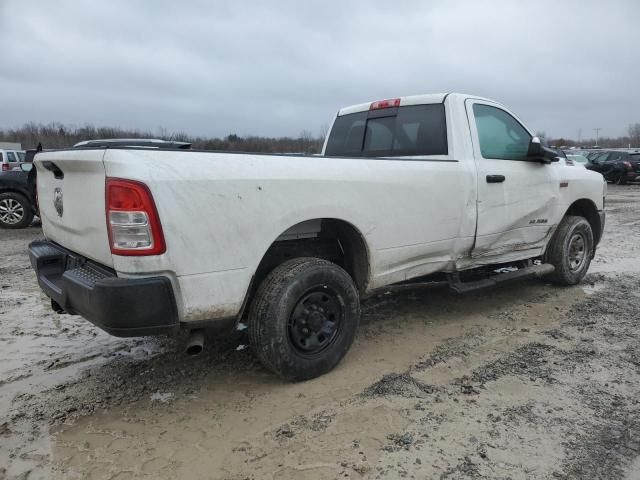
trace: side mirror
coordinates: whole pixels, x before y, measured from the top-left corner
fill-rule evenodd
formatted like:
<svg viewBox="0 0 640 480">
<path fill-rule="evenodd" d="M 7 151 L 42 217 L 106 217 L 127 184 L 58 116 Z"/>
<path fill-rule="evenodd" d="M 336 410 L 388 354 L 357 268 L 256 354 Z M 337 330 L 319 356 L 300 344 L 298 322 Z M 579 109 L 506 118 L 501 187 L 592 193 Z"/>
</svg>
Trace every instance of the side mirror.
<svg viewBox="0 0 640 480">
<path fill-rule="evenodd" d="M 543 153 L 542 145 L 539 137 L 535 136 L 531 138 L 529 146 L 527 155 L 528 157 L 537 158 L 542 157 Z"/>
<path fill-rule="evenodd" d="M 561 154 L 557 151 L 551 148 L 543 146 L 539 138 L 534 136 L 531 140 L 529 146 L 527 156 L 529 161 L 542 163 L 549 164 L 553 162 L 558 162 L 560 158 Z"/>
<path fill-rule="evenodd" d="M 31 163 L 21 163 L 20 166 L 20 170 L 24 172 L 28 172 L 32 170 L 33 166 L 33 164 Z"/>
</svg>

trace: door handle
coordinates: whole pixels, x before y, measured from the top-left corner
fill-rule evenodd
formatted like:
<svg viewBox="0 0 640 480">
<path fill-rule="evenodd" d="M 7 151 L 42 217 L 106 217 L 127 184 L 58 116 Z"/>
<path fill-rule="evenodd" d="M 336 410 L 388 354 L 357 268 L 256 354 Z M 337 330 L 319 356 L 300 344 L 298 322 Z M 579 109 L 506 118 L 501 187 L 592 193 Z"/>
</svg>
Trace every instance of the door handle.
<svg viewBox="0 0 640 480">
<path fill-rule="evenodd" d="M 503 175 L 487 175 L 486 178 L 487 183 L 501 183 L 505 181 L 505 176 Z"/>
</svg>

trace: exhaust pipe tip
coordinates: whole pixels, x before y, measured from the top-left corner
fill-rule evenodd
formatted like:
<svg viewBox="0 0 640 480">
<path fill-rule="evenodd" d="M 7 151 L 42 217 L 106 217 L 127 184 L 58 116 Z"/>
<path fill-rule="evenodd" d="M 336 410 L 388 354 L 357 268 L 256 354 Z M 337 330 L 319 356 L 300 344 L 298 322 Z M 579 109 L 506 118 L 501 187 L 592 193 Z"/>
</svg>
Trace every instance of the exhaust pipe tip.
<svg viewBox="0 0 640 480">
<path fill-rule="evenodd" d="M 185 353 L 190 356 L 196 356 L 202 353 L 204 348 L 204 330 L 200 329 L 190 331 L 185 348 Z"/>
</svg>

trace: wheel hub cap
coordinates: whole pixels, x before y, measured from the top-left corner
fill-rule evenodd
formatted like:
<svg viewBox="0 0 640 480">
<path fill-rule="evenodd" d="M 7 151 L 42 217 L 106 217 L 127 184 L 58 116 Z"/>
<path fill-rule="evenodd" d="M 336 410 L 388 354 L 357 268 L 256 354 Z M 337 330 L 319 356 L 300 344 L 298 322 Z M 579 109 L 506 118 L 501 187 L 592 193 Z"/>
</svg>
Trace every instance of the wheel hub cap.
<svg viewBox="0 0 640 480">
<path fill-rule="evenodd" d="M 4 199 L 0 201 L 0 221 L 1 221 L 7 224 L 16 224 L 20 222 L 24 216 L 24 209 L 20 203 L 13 199 L 9 198 L 10 199 Z"/>
<path fill-rule="evenodd" d="M 587 257 L 586 244 L 585 239 L 582 233 L 574 233 L 570 240 L 569 245 L 569 254 L 568 256 L 570 269 L 573 271 L 579 270 L 583 265 Z"/>
<path fill-rule="evenodd" d="M 311 354 L 321 351 L 333 342 L 338 331 L 342 314 L 341 303 L 335 295 L 323 290 L 305 294 L 298 302 L 292 312 L 288 325 L 288 333 L 293 346 L 302 353 Z"/>
</svg>

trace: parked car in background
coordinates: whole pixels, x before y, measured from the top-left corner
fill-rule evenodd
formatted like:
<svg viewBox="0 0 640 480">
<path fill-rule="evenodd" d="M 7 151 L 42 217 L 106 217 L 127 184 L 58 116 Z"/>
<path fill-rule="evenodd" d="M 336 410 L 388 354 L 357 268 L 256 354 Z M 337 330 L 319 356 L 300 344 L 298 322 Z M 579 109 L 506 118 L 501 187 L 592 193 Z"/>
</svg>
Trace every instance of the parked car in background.
<svg viewBox="0 0 640 480">
<path fill-rule="evenodd" d="M 25 151 L 19 150 L 0 149 L 0 159 L 1 171 L 20 170 L 20 164 L 25 162 Z"/>
<path fill-rule="evenodd" d="M 606 181 L 618 184 L 625 184 L 631 181 L 640 181 L 640 150 L 635 151 L 615 150 L 602 150 L 589 153 L 587 157 L 589 161 L 587 168 L 602 174 Z"/>
<path fill-rule="evenodd" d="M 565 151 L 566 156 L 568 160 L 570 160 L 576 165 L 580 165 L 586 168 L 589 162 L 587 157 L 586 156 L 582 154 L 569 152 Z"/>
<path fill-rule="evenodd" d="M 12 229 L 28 227 L 37 213 L 37 202 L 36 198 L 35 187 L 30 181 L 29 174 L 33 164 L 25 163 L 19 165 L 18 170 L 0 171 L 0 228 L 7 228 Z"/>
</svg>

